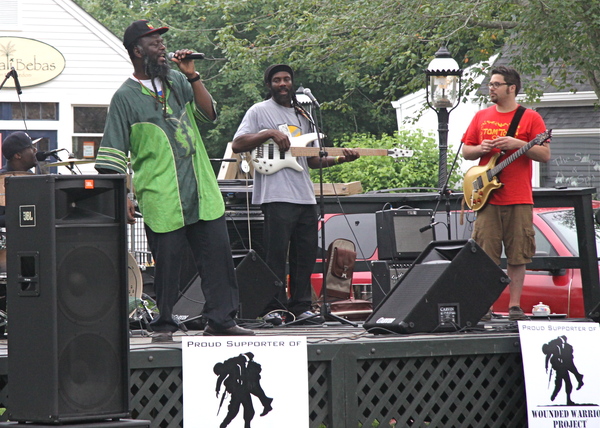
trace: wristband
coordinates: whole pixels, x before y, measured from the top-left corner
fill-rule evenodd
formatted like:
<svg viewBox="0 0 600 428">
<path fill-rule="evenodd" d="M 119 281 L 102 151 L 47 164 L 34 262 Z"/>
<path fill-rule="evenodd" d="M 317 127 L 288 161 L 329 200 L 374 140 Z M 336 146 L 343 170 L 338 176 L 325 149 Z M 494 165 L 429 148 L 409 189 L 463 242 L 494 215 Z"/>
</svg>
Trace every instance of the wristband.
<svg viewBox="0 0 600 428">
<path fill-rule="evenodd" d="M 199 72 L 196 72 L 196 76 L 192 78 L 189 78 L 187 79 L 189 83 L 193 83 L 201 79 L 200 78 Z"/>
</svg>

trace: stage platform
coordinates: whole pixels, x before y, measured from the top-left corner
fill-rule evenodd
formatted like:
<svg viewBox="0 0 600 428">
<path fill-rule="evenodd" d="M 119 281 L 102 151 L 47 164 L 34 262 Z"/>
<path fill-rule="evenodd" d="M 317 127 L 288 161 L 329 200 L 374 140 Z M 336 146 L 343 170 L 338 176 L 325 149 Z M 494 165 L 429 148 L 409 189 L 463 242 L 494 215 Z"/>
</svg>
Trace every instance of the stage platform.
<svg viewBox="0 0 600 428">
<path fill-rule="evenodd" d="M 313 325 L 299 325 L 274 327 L 256 323 L 245 325 L 255 330 L 257 339 L 278 335 L 305 336 L 308 342 L 308 367 L 310 428 L 389 427 L 394 419 L 397 427 L 527 427 L 526 405 L 519 336 L 516 323 L 501 318 L 463 332 L 401 335 L 397 334 L 375 335 L 366 331 L 360 323 L 356 327 L 335 322 Z M 130 340 L 130 382 L 132 419 L 150 420 L 152 428 L 183 427 L 181 348 L 186 338 L 202 335 L 202 331 L 178 332 L 170 344 L 153 344 L 145 331 L 133 331 Z M 6 407 L 7 397 L 7 339 L 0 341 L 0 407 Z M 292 387 L 282 381 L 282 388 Z"/>
<path fill-rule="evenodd" d="M 501 318 L 465 331 L 446 333 L 374 335 L 361 327 L 329 322 L 317 325 L 270 327 L 256 323 L 245 325 L 256 331 L 256 339 L 283 335 L 307 337 L 308 349 L 309 420 L 311 428 L 423 427 L 448 428 L 522 428 L 527 426 L 526 401 L 520 342 L 516 323 Z M 130 338 L 130 406 L 132 419 L 149 421 L 152 428 L 178 428 L 183 426 L 182 343 L 189 337 L 200 335 L 201 331 L 179 332 L 174 343 L 153 345 L 148 334 L 137 329 Z M 595 189 L 538 189 L 534 194 L 536 206 L 574 206 L 578 235 L 579 257 L 536 257 L 533 266 L 537 269 L 577 268 L 581 272 L 586 313 L 596 321 L 600 319 L 600 287 L 595 242 L 586 235 L 593 227 L 591 197 Z M 344 213 L 374 212 L 388 206 L 396 208 L 410 201 L 411 207 L 434 208 L 439 201 L 436 195 L 398 195 L 364 194 L 344 197 Z M 7 339 L 0 341 L 0 409 L 8 405 L 8 366 Z M 331 199 L 325 212 L 339 212 L 339 201 Z M 293 394 L 294 388 L 282 377 L 280 389 Z M 31 340 L 31 348 L 44 346 Z M 53 364 L 53 361 L 41 361 L 40 364 Z M 452 195 L 453 201 L 458 202 L 458 195 Z"/>
</svg>

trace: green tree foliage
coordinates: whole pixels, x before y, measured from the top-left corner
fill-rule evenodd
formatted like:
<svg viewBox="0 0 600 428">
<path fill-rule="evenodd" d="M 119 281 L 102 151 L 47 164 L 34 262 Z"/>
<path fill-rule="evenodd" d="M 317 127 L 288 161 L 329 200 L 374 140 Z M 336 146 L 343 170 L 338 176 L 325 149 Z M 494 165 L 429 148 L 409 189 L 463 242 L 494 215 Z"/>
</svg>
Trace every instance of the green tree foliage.
<svg viewBox="0 0 600 428">
<path fill-rule="evenodd" d="M 329 135 L 357 132 L 388 133 L 393 131 L 393 120 L 383 120 L 382 116 L 391 116 L 389 102 L 424 86 L 423 71 L 441 44 L 446 45 L 462 66 L 469 66 L 488 58 L 506 45 L 511 48 L 511 61 L 524 72 L 547 76 L 545 83 L 567 88 L 577 78 L 586 80 L 600 96 L 600 2 L 585 0 L 515 0 L 500 2 L 476 0 L 377 0 L 297 0 L 290 2 L 279 0 L 75 0 L 120 37 L 124 28 L 132 19 L 147 18 L 171 27 L 168 42 L 173 47 L 185 46 L 207 53 L 209 60 L 198 62 L 206 79 L 219 81 L 215 88 L 230 107 L 229 98 L 241 94 L 245 100 L 231 109 L 242 111 L 263 94 L 262 71 L 269 63 L 282 62 L 290 63 L 300 73 L 295 83 L 309 86 L 322 102 L 324 108 L 340 114 L 328 119 Z M 546 68 L 558 64 L 558 69 L 551 75 Z"/>
<path fill-rule="evenodd" d="M 323 183 L 345 183 L 355 181 L 360 181 L 364 192 L 375 190 L 405 188 L 433 189 L 437 188 L 438 178 L 438 151 L 436 138 L 432 135 L 426 135 L 421 131 L 396 131 L 393 136 L 385 135 L 378 137 L 368 134 L 354 134 L 335 143 L 337 147 L 359 148 L 410 149 L 414 151 L 413 156 L 406 158 L 402 157 L 395 160 L 390 157 L 364 156 L 351 163 L 346 163 L 323 169 Z M 450 189 L 462 183 L 462 177 L 458 172 L 460 168 L 460 158 L 459 163 L 455 168 L 449 183 Z M 316 183 L 320 183 L 320 173 L 319 169 L 312 169 L 310 178 Z M 449 172 L 453 157 L 447 167 Z"/>
<path fill-rule="evenodd" d="M 600 98 L 600 2 L 587 0 L 516 0 L 500 1 L 476 0 L 288 0 L 74 0 L 121 38 L 125 27 L 134 19 L 146 18 L 157 24 L 168 25 L 171 29 L 167 36 L 169 50 L 185 47 L 206 53 L 207 59 L 196 64 L 207 86 L 219 104 L 220 119 L 204 135 L 211 156 L 220 156 L 233 135 L 247 107 L 264 98 L 263 70 L 271 63 L 286 62 L 296 70 L 295 83 L 310 87 L 321 103 L 323 116 L 322 129 L 330 138 L 336 139 L 353 132 L 377 135 L 391 135 L 396 128 L 395 115 L 390 102 L 424 87 L 424 70 L 440 46 L 445 44 L 462 68 L 476 64 L 507 48 L 511 64 L 527 75 L 541 78 L 525 82 L 525 90 L 532 100 L 544 90 L 572 89 L 574 83 L 586 81 Z M 462 86 L 465 94 L 478 89 L 472 77 Z M 486 65 L 479 72 L 490 72 Z"/>
</svg>

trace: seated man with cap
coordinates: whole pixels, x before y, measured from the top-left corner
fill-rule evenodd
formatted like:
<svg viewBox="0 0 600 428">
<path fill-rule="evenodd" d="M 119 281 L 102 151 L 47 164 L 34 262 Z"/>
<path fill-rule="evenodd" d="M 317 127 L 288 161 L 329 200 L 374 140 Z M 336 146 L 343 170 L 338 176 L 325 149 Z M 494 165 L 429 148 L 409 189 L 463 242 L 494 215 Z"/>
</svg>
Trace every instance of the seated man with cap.
<svg viewBox="0 0 600 428">
<path fill-rule="evenodd" d="M 33 141 L 27 133 L 20 131 L 12 133 L 2 141 L 2 155 L 6 158 L 7 162 L 0 171 L 0 189 L 1 193 L 0 204 L 0 227 L 5 227 L 5 192 L 4 179 L 6 175 L 15 175 L 15 173 L 19 173 L 23 174 L 31 171 L 28 171 L 37 165 L 36 153 L 37 151 L 35 144 L 38 140 Z"/>
<path fill-rule="evenodd" d="M 6 165 L 0 170 L 0 174 L 17 171 L 28 171 L 37 165 L 36 153 L 37 151 L 35 144 L 38 140 L 33 141 L 27 133 L 19 131 L 11 134 L 5 138 L 2 144 L 2 154 L 7 160 Z"/>
</svg>

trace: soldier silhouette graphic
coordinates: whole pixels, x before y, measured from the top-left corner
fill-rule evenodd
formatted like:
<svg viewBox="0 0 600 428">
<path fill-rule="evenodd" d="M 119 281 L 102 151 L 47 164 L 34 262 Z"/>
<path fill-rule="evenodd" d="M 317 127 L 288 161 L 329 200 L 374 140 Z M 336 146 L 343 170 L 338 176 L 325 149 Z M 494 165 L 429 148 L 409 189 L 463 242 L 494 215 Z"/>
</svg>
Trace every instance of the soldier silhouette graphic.
<svg viewBox="0 0 600 428">
<path fill-rule="evenodd" d="M 551 400 L 554 401 L 561 389 L 564 383 L 567 401 L 566 405 L 576 405 L 571 399 L 571 395 L 573 387 L 571 379 L 571 373 L 578 382 L 577 391 L 583 386 L 583 376 L 578 370 L 574 363 L 573 347 L 567 341 L 567 337 L 563 335 L 547 343 L 542 346 L 542 352 L 546 355 L 545 362 L 545 368 L 547 373 L 549 373 L 549 382 L 552 377 L 553 371 L 555 376 L 554 389 L 551 395 Z M 549 372 L 549 362 L 551 367 Z"/>
<path fill-rule="evenodd" d="M 219 411 L 228 393 L 230 397 L 227 414 L 220 425 L 220 428 L 226 428 L 229 424 L 238 414 L 241 406 L 243 407 L 244 428 L 251 428 L 251 422 L 255 415 L 255 412 L 251 395 L 257 396 L 263 406 L 263 410 L 260 416 L 264 416 L 272 410 L 272 398 L 267 397 L 260 383 L 262 367 L 254 361 L 254 356 L 251 352 L 247 352 L 218 363 L 213 368 L 213 372 L 218 376 L 216 384 L 216 395 L 218 398 L 222 387 L 224 387 L 219 406 Z"/>
</svg>

